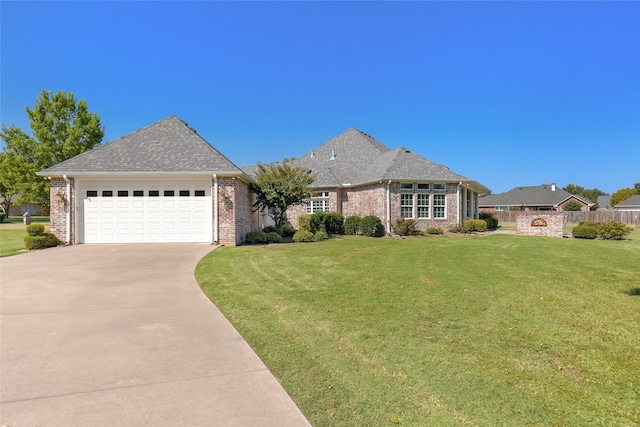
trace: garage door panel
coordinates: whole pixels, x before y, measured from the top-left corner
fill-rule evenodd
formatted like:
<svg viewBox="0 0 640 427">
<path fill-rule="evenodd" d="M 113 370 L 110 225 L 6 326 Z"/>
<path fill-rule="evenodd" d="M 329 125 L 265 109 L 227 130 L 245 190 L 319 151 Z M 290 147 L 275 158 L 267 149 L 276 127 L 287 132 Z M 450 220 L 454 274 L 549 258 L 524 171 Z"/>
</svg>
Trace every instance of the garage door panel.
<svg viewBox="0 0 640 427">
<path fill-rule="evenodd" d="M 209 195 L 210 180 L 190 181 L 189 186 L 172 182 L 161 184 L 154 182 L 144 184 L 140 183 L 102 182 L 92 184 L 82 183 L 83 196 L 89 194 L 93 197 L 83 198 L 84 243 L 167 242 L 212 242 L 212 205 L 210 196 L 195 196 L 197 190 Z M 114 197 L 98 197 L 94 194 L 112 194 Z"/>
</svg>

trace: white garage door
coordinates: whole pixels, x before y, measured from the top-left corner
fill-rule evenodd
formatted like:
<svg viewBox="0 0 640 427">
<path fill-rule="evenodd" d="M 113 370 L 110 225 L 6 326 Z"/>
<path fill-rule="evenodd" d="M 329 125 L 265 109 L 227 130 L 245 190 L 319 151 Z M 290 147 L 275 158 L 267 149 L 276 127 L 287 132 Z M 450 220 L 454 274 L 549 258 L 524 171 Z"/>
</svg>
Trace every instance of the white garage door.
<svg viewBox="0 0 640 427">
<path fill-rule="evenodd" d="M 83 243 L 135 243 L 158 242 L 212 242 L 212 210 L 210 180 L 198 181 L 137 183 L 125 182 L 86 183 L 82 186 L 84 230 Z"/>
</svg>

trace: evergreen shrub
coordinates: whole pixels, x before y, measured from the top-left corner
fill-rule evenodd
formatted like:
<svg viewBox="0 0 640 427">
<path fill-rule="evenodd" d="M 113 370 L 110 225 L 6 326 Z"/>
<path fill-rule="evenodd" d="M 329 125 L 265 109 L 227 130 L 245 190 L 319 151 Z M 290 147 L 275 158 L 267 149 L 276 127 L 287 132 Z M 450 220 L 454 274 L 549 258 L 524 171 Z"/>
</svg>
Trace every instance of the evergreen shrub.
<svg viewBox="0 0 640 427">
<path fill-rule="evenodd" d="M 476 231 L 483 232 L 487 230 L 487 223 L 485 220 L 479 219 L 468 219 L 464 222 L 463 227 L 464 231 L 468 233 L 474 231 Z"/>
<path fill-rule="evenodd" d="M 259 231 L 254 231 L 247 233 L 246 238 L 245 237 L 247 243 L 267 243 L 268 239 L 267 235 L 268 234 L 261 230 L 257 230 Z"/>
<path fill-rule="evenodd" d="M 32 235 L 28 234 L 24 236 L 24 242 L 26 250 L 33 250 L 52 247 L 58 246 L 61 243 L 57 237 L 51 233 L 47 232 L 48 233 L 43 233 L 39 235 Z"/>
<path fill-rule="evenodd" d="M 26 231 L 28 235 L 33 236 L 39 236 L 43 235 L 44 231 L 44 225 L 40 224 L 31 224 L 26 227 Z"/>
<path fill-rule="evenodd" d="M 328 239 L 328 234 L 324 231 L 317 231 L 314 235 L 313 241 L 320 241 Z"/>
<path fill-rule="evenodd" d="M 595 239 L 598 233 L 596 228 L 589 226 L 577 226 L 572 228 L 572 234 L 574 238 Z"/>
<path fill-rule="evenodd" d="M 267 233 L 266 232 L 267 242 L 270 243 L 280 243 L 282 240 L 282 236 L 278 233 L 274 231 L 271 232 Z"/>
<path fill-rule="evenodd" d="M 433 228 L 429 227 L 426 231 L 427 234 L 438 235 L 444 234 L 442 228 Z"/>
<path fill-rule="evenodd" d="M 341 213 L 337 212 L 330 212 L 325 215 L 324 221 L 325 231 L 329 234 L 345 234 L 344 222 L 345 223 L 344 217 Z"/>
<path fill-rule="evenodd" d="M 382 225 L 381 221 L 378 217 L 373 215 L 369 215 L 362 218 L 360 225 L 360 233 L 365 236 L 372 237 L 379 237 L 383 235 L 384 229 Z"/>
<path fill-rule="evenodd" d="M 296 242 L 310 242 L 314 241 L 314 234 L 307 230 L 298 230 L 293 236 L 293 241 Z"/>
<path fill-rule="evenodd" d="M 360 229 L 361 217 L 357 215 L 353 215 L 346 218 L 344 224 L 344 230 L 345 234 L 356 235 L 360 233 Z"/>
<path fill-rule="evenodd" d="M 599 237 L 606 240 L 623 240 L 629 234 L 633 231 L 633 228 L 617 221 L 613 220 L 599 224 L 597 231 Z"/>
<path fill-rule="evenodd" d="M 416 229 L 416 221 L 412 219 L 408 219 L 400 218 L 392 225 L 392 229 L 395 234 L 402 236 L 408 236 L 414 234 Z"/>
<path fill-rule="evenodd" d="M 497 229 L 499 221 L 491 212 L 481 212 L 479 215 L 479 219 L 484 220 L 487 224 L 487 229 Z"/>
</svg>

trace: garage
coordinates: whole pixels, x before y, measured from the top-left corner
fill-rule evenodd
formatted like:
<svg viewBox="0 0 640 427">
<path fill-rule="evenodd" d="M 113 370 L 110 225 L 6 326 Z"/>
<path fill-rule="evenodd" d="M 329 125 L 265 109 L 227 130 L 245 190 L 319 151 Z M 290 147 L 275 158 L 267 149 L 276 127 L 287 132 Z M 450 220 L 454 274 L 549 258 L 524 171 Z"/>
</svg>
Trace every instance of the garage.
<svg viewBox="0 0 640 427">
<path fill-rule="evenodd" d="M 212 216 L 211 183 L 210 179 L 206 180 L 140 182 L 132 181 L 114 181 L 110 182 L 86 181 L 81 186 L 82 201 L 78 204 L 81 209 L 82 221 L 80 233 L 83 243 L 143 243 L 166 242 L 212 242 Z"/>
</svg>

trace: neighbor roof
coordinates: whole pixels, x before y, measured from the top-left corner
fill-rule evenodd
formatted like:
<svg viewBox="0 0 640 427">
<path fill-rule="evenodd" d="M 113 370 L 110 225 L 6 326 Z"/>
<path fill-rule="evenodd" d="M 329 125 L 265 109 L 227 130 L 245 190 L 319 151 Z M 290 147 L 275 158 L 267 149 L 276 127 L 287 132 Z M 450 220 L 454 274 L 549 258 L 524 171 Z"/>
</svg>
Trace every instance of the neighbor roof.
<svg viewBox="0 0 640 427">
<path fill-rule="evenodd" d="M 478 183 L 451 171 L 447 167 L 433 162 L 403 147 L 391 150 L 373 137 L 357 129 L 351 128 L 293 161 L 293 165 L 308 170 L 315 178 L 313 186 L 317 188 L 350 185 L 352 186 L 375 182 L 392 180 L 397 181 L 417 181 L 468 182 L 475 188 L 482 192 L 489 192 L 487 188 Z M 245 172 L 252 173 L 256 171 L 253 167 L 243 168 Z"/>
<path fill-rule="evenodd" d="M 589 201 L 574 195 L 552 184 L 552 185 L 531 186 L 517 187 L 503 193 L 486 195 L 479 198 L 479 207 L 506 206 L 556 206 L 570 198 L 573 197 L 589 206 L 594 204 Z"/>
<path fill-rule="evenodd" d="M 640 195 L 636 194 L 625 200 L 621 202 L 616 205 L 616 208 L 623 207 L 640 207 Z"/>
<path fill-rule="evenodd" d="M 38 173 L 38 175 L 62 175 L 112 173 L 156 173 L 201 172 L 240 175 L 242 171 L 201 137 L 182 120 L 173 115 L 162 120 L 65 161 Z"/>
</svg>

